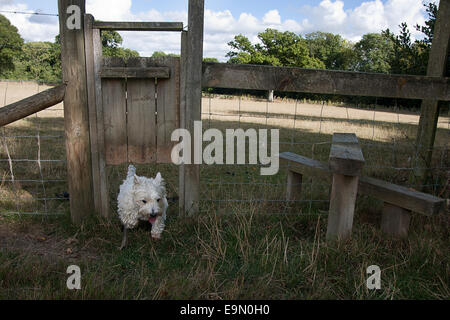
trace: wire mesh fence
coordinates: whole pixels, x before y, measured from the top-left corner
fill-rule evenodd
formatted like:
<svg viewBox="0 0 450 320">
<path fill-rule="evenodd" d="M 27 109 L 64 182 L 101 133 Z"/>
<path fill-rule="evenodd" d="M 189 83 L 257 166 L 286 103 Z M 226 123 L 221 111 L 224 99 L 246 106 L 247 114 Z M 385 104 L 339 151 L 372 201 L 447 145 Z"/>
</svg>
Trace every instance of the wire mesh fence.
<svg viewBox="0 0 450 320">
<path fill-rule="evenodd" d="M 425 187 L 429 192 L 444 198 L 449 198 L 450 146 L 450 114 L 441 114 L 438 124 L 432 164 L 432 179 L 425 186 L 411 178 L 414 170 L 415 142 L 420 115 L 418 111 L 405 110 L 400 107 L 388 108 L 375 103 L 369 106 L 358 106 L 303 100 L 277 99 L 273 102 L 248 96 L 205 95 L 202 102 L 202 116 L 203 130 L 214 128 L 225 133 L 226 129 L 279 129 L 280 135 L 279 148 L 280 152 L 288 151 L 324 162 L 328 161 L 333 133 L 357 133 L 366 161 L 364 175 L 377 178 L 419 190 Z M 64 135 L 64 116 L 62 103 L 0 129 L 0 214 L 58 214 L 67 212 L 69 205 Z M 286 166 L 281 163 L 279 173 L 273 176 L 261 176 L 260 165 L 201 165 L 201 182 L 200 207 L 202 211 L 212 211 L 225 214 L 249 213 L 268 214 L 297 214 L 326 215 L 328 211 L 331 181 L 306 174 L 302 184 L 302 199 L 286 202 Z M 48 85 L 36 82 L 18 81 L 0 81 L 0 106 L 6 105 L 47 89 Z M 111 208 L 113 208 L 118 188 L 127 169 L 123 166 L 118 170 L 111 170 L 109 177 Z M 173 193 L 177 192 L 178 172 L 175 166 L 166 166 L 169 188 Z M 150 169 L 141 171 L 142 175 L 157 173 L 150 164 Z"/>
<path fill-rule="evenodd" d="M 425 185 L 416 180 L 413 172 L 421 168 L 414 167 L 415 143 L 420 115 L 419 111 L 406 110 L 398 106 L 388 108 L 377 104 L 361 106 L 328 103 L 328 101 L 316 101 L 281 99 L 271 102 L 265 99 L 257 99 L 243 95 L 225 98 L 218 95 L 204 96 L 202 113 L 203 129 L 216 128 L 223 131 L 227 129 L 280 129 L 279 152 L 291 152 L 317 160 L 328 162 L 333 133 L 354 133 L 358 136 L 366 161 L 364 175 L 373 177 L 418 190 L 425 189 L 429 192 L 442 197 L 448 196 L 450 164 L 449 159 L 450 118 L 448 113 L 439 118 L 432 164 L 432 179 Z M 286 184 L 287 174 L 286 165 L 281 164 L 279 173 L 272 177 L 260 176 L 259 166 L 252 165 L 236 166 L 203 166 L 201 172 L 202 186 L 201 201 L 207 203 L 209 207 L 226 212 L 230 209 L 269 214 L 327 214 L 331 187 L 331 181 L 318 177 L 313 174 L 305 176 L 302 184 L 302 199 L 295 201 L 286 202 Z M 366 206 L 362 205 L 365 210 L 374 204 Z"/>
<path fill-rule="evenodd" d="M 48 215 L 61 214 L 67 211 L 69 198 L 67 182 L 67 174 L 65 157 L 64 134 L 64 120 L 63 105 L 59 104 L 7 126 L 0 128 L 0 214 L 43 214 Z M 1 80 L 0 85 L 0 106 L 7 105 L 48 89 L 50 85 L 32 81 L 11 81 Z"/>
</svg>

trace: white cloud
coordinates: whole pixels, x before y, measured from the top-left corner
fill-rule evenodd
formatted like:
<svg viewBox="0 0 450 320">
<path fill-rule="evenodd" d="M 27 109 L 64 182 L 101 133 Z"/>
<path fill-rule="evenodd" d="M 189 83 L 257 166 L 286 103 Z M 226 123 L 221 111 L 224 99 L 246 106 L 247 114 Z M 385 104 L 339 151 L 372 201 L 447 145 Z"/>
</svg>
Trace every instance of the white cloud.
<svg viewBox="0 0 450 320">
<path fill-rule="evenodd" d="M 251 12 L 243 12 L 234 17 L 230 10 L 216 11 L 205 9 L 205 17 L 204 56 L 225 60 L 225 55 L 230 49 L 227 45 L 237 34 L 241 33 L 245 35 L 253 42 L 258 42 L 257 34 L 268 28 L 275 28 L 281 31 L 289 31 L 297 33 L 304 33 L 316 31 L 322 31 L 338 33 L 351 40 L 356 41 L 364 34 L 370 32 L 378 32 L 389 27 L 394 32 L 398 32 L 398 25 L 403 21 L 408 23 L 413 36 L 419 35 L 413 27 L 416 23 L 423 24 L 425 20 L 425 14 L 421 0 L 366 0 L 353 9 L 346 9 L 344 0 L 323 0 L 315 6 L 304 6 L 299 9 L 305 18 L 296 20 L 292 19 L 284 19 L 278 10 L 271 8 L 260 18 L 255 17 Z M 87 0 L 87 12 L 93 14 L 96 19 L 108 21 L 181 21 L 187 26 L 187 14 L 186 10 L 162 12 L 154 9 L 136 13 L 132 12 L 132 0 Z M 138 51 L 144 56 L 149 56 L 155 51 L 164 51 L 170 53 L 180 53 L 180 33 L 130 32 L 121 32 L 124 39 L 123 45 Z M 52 41 L 59 30 L 57 17 L 32 16 L 13 14 L 4 14 L 18 28 L 21 35 L 27 41 Z M 27 4 L 20 4 L 21 0 L 0 0 L 0 10 L 29 11 Z"/>
</svg>

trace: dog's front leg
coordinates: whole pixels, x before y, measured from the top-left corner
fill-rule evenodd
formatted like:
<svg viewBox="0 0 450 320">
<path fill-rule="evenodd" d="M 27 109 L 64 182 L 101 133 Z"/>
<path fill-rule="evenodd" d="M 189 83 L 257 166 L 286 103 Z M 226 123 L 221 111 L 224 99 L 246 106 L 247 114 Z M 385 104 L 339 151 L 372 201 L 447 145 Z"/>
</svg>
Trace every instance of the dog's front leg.
<svg viewBox="0 0 450 320">
<path fill-rule="evenodd" d="M 120 246 L 119 250 L 123 250 L 126 247 L 127 243 L 127 237 L 128 227 L 127 229 L 124 225 L 123 232 L 123 237 L 121 247 Z"/>
<path fill-rule="evenodd" d="M 160 240 L 165 227 L 165 217 L 159 216 L 161 217 L 158 217 L 152 227 L 152 232 L 151 232 L 153 240 Z"/>
</svg>

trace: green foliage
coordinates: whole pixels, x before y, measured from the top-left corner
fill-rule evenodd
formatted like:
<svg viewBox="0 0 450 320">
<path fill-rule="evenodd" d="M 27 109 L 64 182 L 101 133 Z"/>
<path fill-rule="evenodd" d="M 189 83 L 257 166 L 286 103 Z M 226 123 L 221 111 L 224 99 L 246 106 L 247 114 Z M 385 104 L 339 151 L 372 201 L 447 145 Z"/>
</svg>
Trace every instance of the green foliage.
<svg viewBox="0 0 450 320">
<path fill-rule="evenodd" d="M 393 58 L 394 52 L 394 41 L 390 35 L 390 33 L 383 33 L 379 34 L 375 33 L 371 33 L 363 36 L 361 40 L 355 44 L 355 56 L 356 58 L 353 67 L 354 70 L 365 72 L 389 73 L 391 68 L 390 63 Z"/>
<path fill-rule="evenodd" d="M 301 36 L 291 32 L 282 32 L 272 29 L 267 30 L 258 34 L 258 37 L 261 42 L 253 45 L 248 38 L 241 34 L 237 36 L 228 44 L 233 50 L 227 53 L 230 63 L 257 64 L 261 65 L 286 66 L 321 69 L 325 68 L 324 63 L 318 59 L 310 56 L 308 50 L 306 41 Z"/>
<path fill-rule="evenodd" d="M 325 64 L 325 68 L 331 70 L 349 70 L 353 64 L 354 56 L 353 43 L 344 39 L 339 35 L 330 33 L 318 32 L 305 34 L 305 37 L 310 56 L 318 59 Z"/>
<path fill-rule="evenodd" d="M 152 58 L 167 57 L 180 57 L 180 55 L 171 53 L 167 54 L 165 52 L 161 51 L 157 51 L 153 53 Z"/>
<path fill-rule="evenodd" d="M 7 18 L 0 14 L 0 75 L 3 75 L 5 72 L 14 70 L 14 57 L 20 53 L 23 44 L 23 40 L 19 34 L 17 28 L 11 24 Z"/>
</svg>

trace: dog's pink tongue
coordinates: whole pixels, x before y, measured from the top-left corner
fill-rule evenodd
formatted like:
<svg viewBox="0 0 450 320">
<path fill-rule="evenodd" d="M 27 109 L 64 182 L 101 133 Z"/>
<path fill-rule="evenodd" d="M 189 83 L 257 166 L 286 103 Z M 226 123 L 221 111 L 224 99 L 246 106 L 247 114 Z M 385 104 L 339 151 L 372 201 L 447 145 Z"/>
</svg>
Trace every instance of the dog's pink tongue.
<svg viewBox="0 0 450 320">
<path fill-rule="evenodd" d="M 153 225 L 156 221 L 156 218 L 149 218 L 149 222 Z"/>
</svg>

